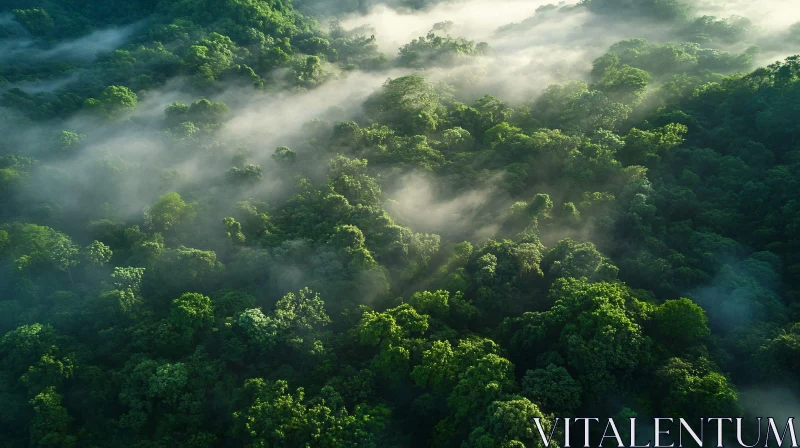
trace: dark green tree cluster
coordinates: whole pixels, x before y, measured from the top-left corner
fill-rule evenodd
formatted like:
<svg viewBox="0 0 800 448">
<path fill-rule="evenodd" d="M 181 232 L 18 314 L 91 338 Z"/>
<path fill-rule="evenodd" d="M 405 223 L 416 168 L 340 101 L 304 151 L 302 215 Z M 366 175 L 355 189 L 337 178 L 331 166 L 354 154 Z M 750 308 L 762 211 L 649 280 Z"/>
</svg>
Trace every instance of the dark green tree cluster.
<svg viewBox="0 0 800 448">
<path fill-rule="evenodd" d="M 0 118 L 9 138 L 0 143 L 0 402 L 0 445 L 42 447 L 543 447 L 532 418 L 542 418 L 547 431 L 558 417 L 745 416 L 737 390 L 777 383 L 799 393 L 800 189 L 800 56 L 751 71 L 755 48 L 736 55 L 717 49 L 719 42 L 742 44 L 751 31 L 748 22 L 695 16 L 678 1 L 586 1 L 574 7 L 540 7 L 537 18 L 583 10 L 604 19 L 627 7 L 620 20 L 660 20 L 685 38 L 662 42 L 623 40 L 593 61 L 585 79 L 553 84 L 531 99 L 480 96 L 405 70 L 450 67 L 468 57 L 491 57 L 487 46 L 449 35 L 447 21 L 400 49 L 394 60 L 378 52 L 373 30 L 346 30 L 335 20 L 326 32 L 301 11 L 331 12 L 326 2 L 267 0 L 207 0 L 100 2 L 19 0 L 11 4 L 13 21 L 39 50 L 113 26 L 126 26 L 146 17 L 128 41 L 88 62 L 0 60 L 0 77 L 11 84 L 77 71 L 77 82 L 53 92 L 4 91 Z M 238 133 L 248 97 L 309 95 L 357 69 L 387 75 L 385 83 L 349 112 L 332 108 L 275 144 Z M 435 186 L 430 201 L 411 194 L 413 217 L 399 211 L 397 187 L 409 178 Z M 451 205 L 478 196 L 466 227 Z M 368 2 L 343 2 L 340 11 L 364 10 Z M 504 34 L 535 25 L 536 20 L 502 28 Z M 434 2 L 407 2 L 406 7 L 423 8 Z"/>
</svg>

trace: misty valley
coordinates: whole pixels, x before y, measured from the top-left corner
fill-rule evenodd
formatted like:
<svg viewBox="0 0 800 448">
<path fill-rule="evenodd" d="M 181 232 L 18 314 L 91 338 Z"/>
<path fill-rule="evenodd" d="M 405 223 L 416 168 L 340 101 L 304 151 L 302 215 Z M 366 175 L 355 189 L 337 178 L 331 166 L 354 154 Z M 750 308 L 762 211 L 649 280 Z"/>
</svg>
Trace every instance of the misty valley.
<svg viewBox="0 0 800 448">
<path fill-rule="evenodd" d="M 333 448 L 567 448 L 569 421 L 587 423 L 573 430 L 572 446 L 589 439 L 601 446 L 647 446 L 649 439 L 703 446 L 695 424 L 716 419 L 720 433 L 708 423 L 706 444 L 796 440 L 792 420 L 800 406 L 800 7 L 796 0 L 573 0 L 557 3 L 539 0 L 4 0 L 0 6 L 0 447 Z M 662 436 L 658 424 L 670 420 L 674 433 Z"/>
</svg>

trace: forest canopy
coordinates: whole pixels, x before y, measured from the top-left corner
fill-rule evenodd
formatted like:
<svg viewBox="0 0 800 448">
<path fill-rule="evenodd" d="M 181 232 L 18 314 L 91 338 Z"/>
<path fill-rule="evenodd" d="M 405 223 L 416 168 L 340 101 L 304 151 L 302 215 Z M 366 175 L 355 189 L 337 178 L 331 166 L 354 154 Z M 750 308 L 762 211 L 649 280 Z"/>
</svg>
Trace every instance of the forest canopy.
<svg viewBox="0 0 800 448">
<path fill-rule="evenodd" d="M 8 0 L 0 9 L 0 374 L 0 447 L 543 447 L 532 421 L 538 417 L 551 429 L 556 417 L 751 417 L 768 415 L 764 397 L 781 396 L 776 406 L 794 410 L 800 401 L 800 75 L 800 9 L 784 3 L 713 2 L 704 0 L 586 0 L 553 4 L 509 0 Z"/>
</svg>

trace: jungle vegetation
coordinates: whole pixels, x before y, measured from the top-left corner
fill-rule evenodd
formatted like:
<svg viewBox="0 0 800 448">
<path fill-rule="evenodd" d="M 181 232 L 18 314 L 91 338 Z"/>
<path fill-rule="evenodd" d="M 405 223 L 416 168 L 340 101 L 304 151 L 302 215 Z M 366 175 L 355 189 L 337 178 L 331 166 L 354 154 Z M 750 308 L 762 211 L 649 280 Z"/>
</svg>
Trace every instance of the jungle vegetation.
<svg viewBox="0 0 800 448">
<path fill-rule="evenodd" d="M 506 98 L 465 87 L 462 67 L 502 56 L 500 48 L 450 33 L 452 23 L 442 22 L 390 54 L 379 50 L 380 29 L 347 28 L 335 17 L 368 12 L 375 2 L 294 0 L 7 0 L 0 11 L 0 383 L 0 447 L 540 447 L 532 417 L 577 416 L 701 417 L 753 415 L 740 393 L 777 386 L 800 392 L 800 56 L 759 64 L 761 52 L 800 45 L 800 23 L 764 38 L 747 18 L 702 16 L 681 0 L 584 0 L 577 4 L 543 6 L 531 18 L 499 28 L 496 35 L 513 36 L 557 20 L 588 15 L 599 23 L 636 23 L 665 30 L 660 40 L 628 36 L 588 60 L 581 76 L 542 86 L 535 94 Z M 371 93 L 304 118 L 283 106 L 319 102 L 357 76 L 382 80 Z M 394 8 L 426 12 L 446 1 L 388 2 Z M 430 197 L 401 193 L 408 182 L 432 186 Z M 253 132 L 262 127 L 287 129 L 279 141 Z M 498 62 L 488 77 L 506 76 Z"/>
</svg>

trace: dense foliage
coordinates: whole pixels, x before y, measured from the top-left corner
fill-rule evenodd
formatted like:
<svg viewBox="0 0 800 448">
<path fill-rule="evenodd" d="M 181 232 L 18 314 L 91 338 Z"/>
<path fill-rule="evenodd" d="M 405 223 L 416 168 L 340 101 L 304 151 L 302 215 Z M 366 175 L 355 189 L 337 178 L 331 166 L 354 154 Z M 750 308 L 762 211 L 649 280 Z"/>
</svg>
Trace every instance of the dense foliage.
<svg viewBox="0 0 800 448">
<path fill-rule="evenodd" d="M 0 59 L 0 242 L 0 446 L 63 447 L 450 447 L 540 447 L 532 418 L 560 416 L 744 416 L 738 390 L 777 384 L 800 393 L 800 108 L 800 56 L 755 69 L 748 21 L 698 16 L 678 1 L 585 1 L 575 6 L 545 6 L 531 19 L 499 29 L 499 35 L 519 32 L 558 15 L 594 14 L 598 19 L 667 24 L 667 40 L 623 39 L 594 61 L 584 78 L 551 85 L 531 99 L 477 96 L 425 75 L 494 55 L 489 45 L 450 35 L 447 21 L 388 56 L 380 52 L 370 29 L 320 25 L 314 15 L 368 10 L 369 2 L 264 0 L 10 1 L 0 13 L 0 49 L 24 48 Z M 266 147 L 233 126 L 249 106 L 246 98 L 299 98 L 365 72 L 390 78 L 350 113 L 343 107 L 322 112 L 279 146 Z M 433 217 L 438 203 L 456 204 L 472 191 L 487 197 L 467 219 L 449 213 L 434 233 L 411 214 Z M 392 200 L 398 184 L 408 179 L 435 186 L 435 198 L 410 211 Z M 425 8 L 436 2 L 411 1 L 402 7 Z M 254 120 L 275 120 L 267 107 Z M 106 49 L 89 45 L 97 40 L 114 43 Z"/>
</svg>

